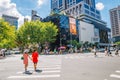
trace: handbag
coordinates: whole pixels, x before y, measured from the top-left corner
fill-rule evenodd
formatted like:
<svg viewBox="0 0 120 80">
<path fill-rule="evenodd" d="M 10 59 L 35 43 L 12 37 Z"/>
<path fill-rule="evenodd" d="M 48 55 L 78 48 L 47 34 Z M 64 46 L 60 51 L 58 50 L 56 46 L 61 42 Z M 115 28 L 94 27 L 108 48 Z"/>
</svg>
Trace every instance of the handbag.
<svg viewBox="0 0 120 80">
<path fill-rule="evenodd" d="M 24 57 L 22 55 L 21 60 L 24 60 Z"/>
</svg>

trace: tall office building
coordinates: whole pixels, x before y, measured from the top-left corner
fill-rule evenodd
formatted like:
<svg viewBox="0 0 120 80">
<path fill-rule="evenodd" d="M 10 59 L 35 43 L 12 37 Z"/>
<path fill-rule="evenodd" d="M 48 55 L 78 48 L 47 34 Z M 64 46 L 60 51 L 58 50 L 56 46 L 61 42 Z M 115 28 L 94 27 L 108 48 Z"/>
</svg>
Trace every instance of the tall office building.
<svg viewBox="0 0 120 80">
<path fill-rule="evenodd" d="M 95 7 L 95 0 L 51 0 L 51 11 L 57 10 L 62 11 L 63 11 L 68 14 L 77 18 L 81 19 L 85 18 L 83 17 L 84 15 L 97 19 L 101 19 L 100 13 Z"/>
<path fill-rule="evenodd" d="M 120 41 L 120 6 L 117 7 L 110 10 L 110 17 L 111 23 L 112 33 L 112 37 L 113 37 L 115 42 L 118 41 Z"/>
<path fill-rule="evenodd" d="M 18 18 L 16 17 L 3 14 L 2 17 L 4 20 L 8 22 L 12 25 L 16 27 L 17 30 L 18 26 Z"/>
<path fill-rule="evenodd" d="M 35 21 L 36 20 L 42 20 L 42 19 L 37 13 L 37 11 L 33 10 L 32 9 L 31 16 L 31 20 Z"/>
<path fill-rule="evenodd" d="M 100 11 L 97 10 L 95 6 L 95 0 L 51 0 L 51 11 L 63 12 L 68 15 L 78 19 L 78 20 L 83 21 L 87 23 L 93 24 L 94 28 L 94 33 L 96 34 L 96 33 L 100 35 L 95 35 L 94 34 L 93 40 L 95 40 L 101 43 L 107 43 L 109 42 L 108 37 L 108 32 L 110 32 L 110 29 L 105 26 L 107 26 L 106 22 L 104 22 L 101 18 L 101 16 Z M 78 24 L 81 26 L 83 25 Z M 82 35 L 84 35 L 83 33 Z"/>
</svg>

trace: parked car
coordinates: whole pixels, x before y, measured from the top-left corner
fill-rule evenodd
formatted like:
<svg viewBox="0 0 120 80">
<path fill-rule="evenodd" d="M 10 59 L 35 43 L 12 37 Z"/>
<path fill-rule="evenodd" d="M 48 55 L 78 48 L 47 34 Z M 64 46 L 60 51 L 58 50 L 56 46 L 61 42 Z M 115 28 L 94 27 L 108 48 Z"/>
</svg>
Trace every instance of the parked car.
<svg viewBox="0 0 120 80">
<path fill-rule="evenodd" d="M 7 50 L 5 53 L 5 55 L 10 55 L 14 53 L 14 51 L 12 50 Z"/>
<path fill-rule="evenodd" d="M 20 54 L 21 52 L 22 51 L 16 50 L 15 49 L 14 54 Z"/>
</svg>

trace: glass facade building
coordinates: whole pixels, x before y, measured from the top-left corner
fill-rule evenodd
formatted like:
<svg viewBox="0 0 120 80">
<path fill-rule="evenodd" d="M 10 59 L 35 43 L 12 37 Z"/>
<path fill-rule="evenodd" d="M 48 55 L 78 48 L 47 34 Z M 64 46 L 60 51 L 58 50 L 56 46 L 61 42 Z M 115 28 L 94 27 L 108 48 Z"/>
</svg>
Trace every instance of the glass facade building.
<svg viewBox="0 0 120 80">
<path fill-rule="evenodd" d="M 97 10 L 95 6 L 95 0 L 51 0 L 51 11 L 58 10 L 59 12 L 63 12 L 67 15 L 72 16 L 77 19 L 88 23 L 93 24 L 95 29 L 98 29 L 99 33 L 99 37 L 97 38 L 99 38 L 99 42 L 102 43 L 107 43 L 109 42 L 108 37 L 108 32 L 110 32 L 110 29 L 105 26 L 107 26 L 106 22 L 104 22 L 101 18 L 101 16 L 100 11 Z"/>
<path fill-rule="evenodd" d="M 47 16 L 49 17 L 43 19 L 44 22 L 46 22 L 50 21 L 54 23 L 58 28 L 58 33 L 56 41 L 53 43 L 52 44 L 53 49 L 55 47 L 64 46 L 68 45 L 68 44 L 72 37 L 72 40 L 76 40 L 79 41 L 79 36 L 78 38 L 79 34 L 78 29 L 79 24 L 78 26 L 79 23 L 78 22 L 80 21 L 76 20 L 76 30 L 77 34 L 75 35 L 71 34 L 70 31 L 69 21 L 69 17 L 65 15 L 55 15 L 51 16 Z"/>
<path fill-rule="evenodd" d="M 17 30 L 18 26 L 18 18 L 16 17 L 3 14 L 2 17 L 4 20 L 8 22 L 12 25 L 16 27 Z"/>
</svg>

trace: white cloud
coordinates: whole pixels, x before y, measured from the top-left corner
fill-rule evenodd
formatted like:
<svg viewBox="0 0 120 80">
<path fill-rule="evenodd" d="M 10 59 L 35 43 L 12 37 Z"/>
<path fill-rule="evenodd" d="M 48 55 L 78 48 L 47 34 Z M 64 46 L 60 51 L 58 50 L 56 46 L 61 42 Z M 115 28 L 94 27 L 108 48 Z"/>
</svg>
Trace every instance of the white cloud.
<svg viewBox="0 0 120 80">
<path fill-rule="evenodd" d="M 4 14 L 17 17 L 19 18 L 18 21 L 18 27 L 24 23 L 24 16 L 18 12 L 17 7 L 16 9 L 16 4 L 15 3 L 11 3 L 11 0 L 0 0 L 0 15 L 1 17 L 3 13 Z"/>
<path fill-rule="evenodd" d="M 103 10 L 104 8 L 104 4 L 100 2 L 99 1 L 96 5 L 97 10 Z"/>
<path fill-rule="evenodd" d="M 37 2 L 39 7 L 40 6 L 44 3 L 44 0 L 38 0 Z"/>
<path fill-rule="evenodd" d="M 44 4 L 47 3 L 48 0 L 39 0 L 37 1 L 38 7 L 39 7 Z"/>
</svg>

